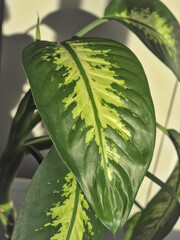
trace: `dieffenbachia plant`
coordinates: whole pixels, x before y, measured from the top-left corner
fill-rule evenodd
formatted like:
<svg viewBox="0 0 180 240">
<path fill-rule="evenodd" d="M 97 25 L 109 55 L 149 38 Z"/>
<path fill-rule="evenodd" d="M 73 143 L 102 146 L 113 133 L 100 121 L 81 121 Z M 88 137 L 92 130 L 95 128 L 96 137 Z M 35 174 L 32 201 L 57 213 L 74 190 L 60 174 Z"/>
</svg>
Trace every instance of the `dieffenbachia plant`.
<svg viewBox="0 0 180 240">
<path fill-rule="evenodd" d="M 147 172 L 152 158 L 155 141 L 155 134 L 156 124 L 153 105 L 146 76 L 141 64 L 132 51 L 120 43 L 109 39 L 83 37 L 83 35 L 96 26 L 111 20 L 116 20 L 134 32 L 158 58 L 164 62 L 180 80 L 179 66 L 180 62 L 180 29 L 177 21 L 169 10 L 159 0 L 141 0 L 137 1 L 127 0 L 112 0 L 107 7 L 103 18 L 97 20 L 83 29 L 70 39 L 60 43 L 44 41 L 40 41 L 39 20 L 37 26 L 37 39 L 24 49 L 22 59 L 24 68 L 28 78 L 35 104 L 46 127 L 50 137 L 49 143 L 44 137 L 23 142 L 23 146 L 31 152 L 41 162 L 42 157 L 38 150 L 44 149 L 43 143 L 54 145 L 43 161 L 33 179 L 21 208 L 14 231 L 12 240 L 34 239 L 69 240 L 103 239 L 105 227 L 109 229 L 114 235 L 126 222 L 142 181 L 146 174 L 162 186 L 162 191 L 170 196 L 175 205 L 179 208 L 179 190 L 160 181 Z M 142 216 L 146 215 L 146 208 L 141 213 L 131 220 L 129 225 L 128 239 L 135 234 L 139 224 L 145 224 Z M 144 238 L 146 229 L 142 227 L 137 239 L 145 240 L 152 239 L 150 234 Z M 157 125 L 172 137 L 173 142 L 178 146 L 178 134 L 173 135 L 161 126 Z M 167 227 L 167 220 L 165 217 L 157 231 L 158 232 Z M 177 173 L 173 178 L 179 185 L 179 178 Z M 158 207 L 158 201 L 151 200 L 153 206 Z M 153 216 L 149 216 L 148 222 L 153 222 Z M 168 222 L 174 214 L 168 214 Z M 177 211 L 175 206 L 171 211 Z M 162 206 L 167 209 L 166 203 Z"/>
</svg>

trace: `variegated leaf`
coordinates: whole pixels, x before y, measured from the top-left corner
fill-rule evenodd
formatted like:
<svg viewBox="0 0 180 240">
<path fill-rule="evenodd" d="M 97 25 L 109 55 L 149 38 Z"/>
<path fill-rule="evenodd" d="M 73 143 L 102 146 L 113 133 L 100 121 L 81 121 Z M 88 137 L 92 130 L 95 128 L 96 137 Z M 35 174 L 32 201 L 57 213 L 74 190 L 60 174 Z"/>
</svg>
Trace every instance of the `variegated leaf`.
<svg viewBox="0 0 180 240">
<path fill-rule="evenodd" d="M 155 239 L 160 240 L 164 238 L 172 229 L 179 217 L 180 213 L 180 206 L 178 202 L 168 193 L 163 189 L 161 189 L 149 203 L 143 211 L 134 216 L 127 222 L 125 230 L 125 240 L 151 240 Z M 171 139 L 176 149 L 179 160 L 179 164 L 175 168 L 167 182 L 167 185 L 170 187 L 176 192 L 180 195 L 180 135 L 177 131 L 173 129 L 169 129 L 168 132 Z"/>
<path fill-rule="evenodd" d="M 76 38 L 61 44 L 39 41 L 31 44 L 23 51 L 23 64 L 30 82 L 34 98 L 43 120 L 55 145 L 57 150 L 66 164 L 76 177 L 89 202 L 102 222 L 114 233 L 123 225 L 127 218 L 141 182 L 150 163 L 154 146 L 155 134 L 155 123 L 153 106 L 145 74 L 140 63 L 130 50 L 117 42 L 105 39 L 89 38 Z"/>
<path fill-rule="evenodd" d="M 180 27 L 177 21 L 173 15 L 165 5 L 158 0 L 142 0 L 138 1 L 130 0 L 112 0 L 108 6 L 105 11 L 105 16 L 106 18 L 115 20 L 121 23 L 134 32 L 156 56 L 168 66 L 175 74 L 180 81 Z"/>
<path fill-rule="evenodd" d="M 13 234 L 12 240 L 31 240 L 29 239 L 38 240 L 89 240 L 87 239 L 95 240 L 104 239 L 105 228 L 95 215 L 88 202 L 78 185 L 72 173 L 67 169 L 54 148 L 52 148 L 37 171 L 28 190 L 20 211 L 18 217 Z"/>
<path fill-rule="evenodd" d="M 160 240 L 164 238 L 172 229 L 179 217 L 180 213 L 180 206 L 174 198 L 168 193 L 164 190 L 162 188 L 148 204 L 145 209 L 141 213 L 140 219 L 139 217 L 132 227 L 131 223 L 131 219 L 127 222 L 125 235 L 127 234 L 126 238 L 129 240 L 153 240 L 155 239 Z M 168 186 L 170 186 L 175 191 L 179 194 L 180 192 L 180 175 L 179 166 L 176 167 L 172 174 L 167 182 Z M 128 227 L 131 227 L 129 232 Z"/>
</svg>

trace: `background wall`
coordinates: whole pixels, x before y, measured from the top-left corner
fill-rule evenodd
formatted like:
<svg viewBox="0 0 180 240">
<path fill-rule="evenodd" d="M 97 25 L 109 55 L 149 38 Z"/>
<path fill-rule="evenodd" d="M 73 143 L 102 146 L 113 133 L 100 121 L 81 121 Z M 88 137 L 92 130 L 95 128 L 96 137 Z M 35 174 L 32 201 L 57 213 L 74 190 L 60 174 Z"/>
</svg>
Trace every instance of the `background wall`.
<svg viewBox="0 0 180 240">
<path fill-rule="evenodd" d="M 0 135 L 0 155 L 2 152 L 6 143 L 10 126 L 18 103 L 24 94 L 29 88 L 21 64 L 21 53 L 23 48 L 29 43 L 34 40 L 35 30 L 32 26 L 36 25 L 37 11 L 42 22 L 41 27 L 42 40 L 61 41 L 71 37 L 84 26 L 97 18 L 102 16 L 105 8 L 109 1 L 107 0 L 42 0 L 12 0 L 6 0 L 3 29 L 2 50 L 2 59 L 0 77 L 0 110 L 1 114 Z M 180 87 L 176 85 L 176 79 L 169 69 L 162 64 L 137 38 L 134 34 L 128 31 L 118 23 L 114 22 L 110 22 L 102 25 L 88 34 L 88 36 L 98 36 L 110 38 L 121 42 L 128 46 L 137 56 L 143 65 L 148 78 L 151 91 L 155 107 L 157 122 L 164 126 L 180 131 L 180 126 L 179 122 L 180 116 Z M 156 145 L 154 156 L 150 169 L 150 171 L 158 175 L 161 179 L 165 181 L 176 162 L 177 156 L 172 145 L 169 142 L 168 138 L 164 137 L 158 129 Z M 140 189 L 137 198 L 143 206 L 158 189 L 156 185 L 151 185 L 148 179 L 145 179 Z M 31 157 L 27 157 L 23 163 L 18 176 L 23 177 L 31 177 L 38 165 Z M 172 11 L 180 22 L 180 0 L 163 0 L 163 1 Z M 40 135 L 44 130 L 40 125 L 32 132 L 35 136 Z M 169 106 L 172 98 L 175 98 L 171 111 L 169 111 Z M 176 225 L 175 229 L 180 228 L 180 223 Z"/>
</svg>

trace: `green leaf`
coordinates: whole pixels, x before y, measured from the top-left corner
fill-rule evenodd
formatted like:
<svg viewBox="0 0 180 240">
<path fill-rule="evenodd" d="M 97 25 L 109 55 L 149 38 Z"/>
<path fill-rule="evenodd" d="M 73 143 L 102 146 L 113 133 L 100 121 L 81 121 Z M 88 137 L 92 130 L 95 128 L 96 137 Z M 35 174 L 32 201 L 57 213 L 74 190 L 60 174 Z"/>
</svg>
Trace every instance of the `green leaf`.
<svg viewBox="0 0 180 240">
<path fill-rule="evenodd" d="M 16 211 L 15 209 L 12 201 L 2 204 L 0 204 L 0 222 L 2 225 L 4 229 L 4 234 L 7 239 L 11 239 L 11 237 L 14 225 L 16 218 Z"/>
<path fill-rule="evenodd" d="M 36 31 L 36 40 L 41 40 L 40 26 L 38 25 L 40 25 L 39 22 L 39 14 L 37 17 Z"/>
<path fill-rule="evenodd" d="M 8 141 L 10 142 L 11 148 L 16 144 L 16 145 L 24 143 L 24 142 L 31 131 L 41 120 L 40 116 L 35 106 L 31 92 L 31 90 L 29 90 L 21 101 L 18 107 L 18 109 L 12 123 L 10 134 Z"/>
<path fill-rule="evenodd" d="M 180 213 L 180 206 L 177 202 L 170 194 L 163 190 L 160 190 L 157 195 L 153 198 L 147 206 L 142 212 L 142 214 L 136 226 L 132 235 L 131 240 L 155 240 L 153 239 L 159 240 L 163 239 L 172 229 L 179 217 Z M 180 176 L 179 167 L 178 165 L 175 169 L 167 182 L 168 186 L 172 187 L 177 193 L 180 193 Z"/>
<path fill-rule="evenodd" d="M 179 217 L 180 213 L 180 206 L 172 195 L 170 195 L 165 189 L 161 189 L 150 202 L 144 210 L 140 213 L 142 217 L 138 218 L 138 214 L 129 219 L 127 223 L 125 228 L 125 232 L 126 240 L 155 240 L 153 239 L 159 240 L 163 239 L 172 229 Z M 175 167 L 175 169 L 166 184 L 179 194 L 180 194 L 180 169 L 179 164 Z M 178 156 L 180 161 L 180 135 L 176 130 L 170 129 L 168 131 L 169 135 L 172 140 L 177 151 Z"/>
<path fill-rule="evenodd" d="M 23 64 L 28 77 L 36 104 L 53 142 L 58 152 L 68 167 L 76 177 L 89 202 L 102 222 L 114 233 L 124 224 L 128 216 L 139 187 L 150 163 L 153 151 L 155 138 L 155 122 L 153 106 L 145 74 L 140 63 L 131 51 L 126 47 L 117 42 L 111 40 L 95 38 L 76 38 L 61 44 L 41 41 L 30 44 L 23 52 Z"/>
<path fill-rule="evenodd" d="M 124 234 L 125 240 L 130 240 L 133 233 L 135 227 L 137 223 L 141 216 L 141 212 L 138 212 L 132 216 L 127 222 L 124 228 Z"/>
<path fill-rule="evenodd" d="M 108 6 L 105 11 L 105 18 L 116 20 L 124 25 L 136 34 L 147 47 L 162 61 L 172 70 L 180 81 L 180 28 L 179 24 L 173 15 L 169 10 L 164 4 L 157 0 L 141 0 L 137 1 L 131 0 L 112 0 Z"/>
<path fill-rule="evenodd" d="M 2 215 L 5 215 L 5 218 L 3 220 L 3 226 L 8 225 L 8 234 L 10 234 L 10 229 L 12 229 L 12 222 L 13 208 L 8 209 L 7 205 L 8 206 L 12 205 L 11 202 L 9 193 L 11 184 L 14 179 L 16 175 L 23 158 L 26 151 L 24 147 L 24 143 L 26 139 L 31 132 L 31 131 L 41 120 L 40 116 L 34 104 L 34 103 L 30 89 L 21 101 L 19 105 L 11 126 L 11 128 L 6 146 L 0 158 L 0 202 Z M 5 219 L 8 220 L 5 225 Z M 2 209 L 5 207 L 4 212 Z M 9 214 L 9 217 L 6 216 Z"/>
<path fill-rule="evenodd" d="M 60 240 L 89 240 L 87 239 L 96 240 L 103 239 L 105 229 L 89 205 L 84 195 L 80 189 L 72 173 L 67 168 L 62 161 L 54 148 L 52 148 L 38 169 L 33 178 L 21 207 L 13 233 L 12 240 Z"/>
<path fill-rule="evenodd" d="M 133 219 L 130 219 L 126 226 L 125 233 L 129 237 L 125 240 L 151 240 L 155 239 L 160 240 L 164 238 L 172 229 L 179 217 L 180 213 L 180 206 L 173 196 L 171 195 L 163 189 L 161 189 L 150 202 L 145 209 L 141 212 L 141 216 L 138 221 L 136 221 L 137 224 L 132 228 L 131 222 L 135 223 Z M 174 190 L 178 194 L 180 194 L 180 169 L 179 164 L 175 168 L 166 184 Z M 172 129 L 168 130 L 169 135 L 172 140 L 177 151 L 178 156 L 180 161 L 180 136 L 178 132 Z"/>
<path fill-rule="evenodd" d="M 180 135 L 176 130 L 172 129 L 168 129 L 169 136 L 173 143 L 175 147 L 179 160 L 180 162 Z"/>
</svg>

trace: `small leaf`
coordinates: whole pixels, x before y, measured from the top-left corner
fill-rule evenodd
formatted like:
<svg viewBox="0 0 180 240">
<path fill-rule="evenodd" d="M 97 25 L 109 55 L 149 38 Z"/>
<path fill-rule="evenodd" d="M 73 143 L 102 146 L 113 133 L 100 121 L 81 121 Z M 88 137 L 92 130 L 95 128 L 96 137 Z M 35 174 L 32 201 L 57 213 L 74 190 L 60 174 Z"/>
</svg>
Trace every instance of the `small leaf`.
<svg viewBox="0 0 180 240">
<path fill-rule="evenodd" d="M 38 15 L 36 27 L 36 40 L 41 40 L 41 36 L 39 22 L 39 15 Z"/>
<path fill-rule="evenodd" d="M 87 239 L 96 240 L 103 239 L 105 229 L 104 227 L 95 215 L 71 172 L 67 169 L 59 157 L 54 147 L 52 148 L 38 169 L 33 178 L 24 200 L 18 216 L 14 231 L 13 232 L 12 240 L 56 240 L 89 240 Z"/>
<path fill-rule="evenodd" d="M 105 11 L 105 18 L 116 20 L 124 25 L 136 34 L 147 47 L 162 61 L 172 70 L 180 81 L 180 28 L 179 24 L 173 15 L 169 10 L 164 4 L 157 0 L 142 0 L 138 1 L 130 0 L 112 0 L 108 6 Z"/>
<path fill-rule="evenodd" d="M 139 61 L 129 49 L 117 42 L 106 39 L 90 38 L 76 38 L 61 44 L 39 41 L 31 44 L 23 51 L 23 62 L 32 90 L 36 104 L 53 142 L 59 154 L 76 177 L 89 202 L 102 222 L 114 233 L 124 224 L 129 214 L 139 187 L 150 163 L 153 151 L 155 138 L 155 119 L 153 106 L 146 77 Z"/>
<path fill-rule="evenodd" d="M 162 240 L 171 230 L 175 224 L 179 217 L 180 213 L 180 206 L 177 202 L 170 194 L 163 190 L 160 190 L 150 202 L 147 206 L 142 212 L 142 214 L 135 227 L 133 233 L 129 239 L 132 240 Z M 173 188 L 173 190 L 180 194 L 180 175 L 179 166 L 177 166 L 173 172 L 171 176 L 167 182 L 168 186 Z M 128 227 L 128 223 L 127 225 L 126 229 Z"/>
</svg>

